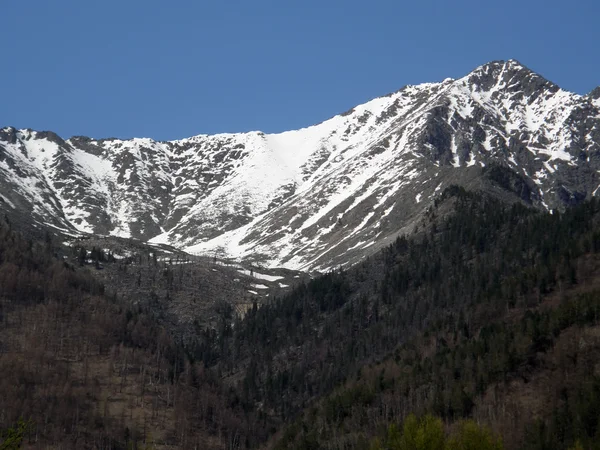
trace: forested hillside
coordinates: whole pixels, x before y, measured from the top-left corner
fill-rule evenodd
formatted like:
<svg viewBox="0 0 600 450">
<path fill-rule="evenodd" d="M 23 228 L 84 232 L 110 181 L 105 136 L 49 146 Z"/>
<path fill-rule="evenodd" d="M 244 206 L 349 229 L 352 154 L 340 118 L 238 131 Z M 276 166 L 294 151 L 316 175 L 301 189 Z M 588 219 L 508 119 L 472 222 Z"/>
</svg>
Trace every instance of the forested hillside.
<svg viewBox="0 0 600 450">
<path fill-rule="evenodd" d="M 3 374 L 0 403 L 0 427 L 11 428 L 22 417 L 32 422 L 24 443 L 33 447 L 60 444 L 61 448 L 269 448 L 336 449 L 401 448 L 405 433 L 431 425 L 444 435 L 443 446 L 475 434 L 488 436 L 490 445 L 532 449 L 568 448 L 578 443 L 590 449 L 599 438 L 600 396 L 600 328 L 597 321 L 600 301 L 600 204 L 594 200 L 560 213 L 544 213 L 457 188 L 449 188 L 432 207 L 415 235 L 399 238 L 382 252 L 347 270 L 336 270 L 300 285 L 290 293 L 249 309 L 243 318 L 230 308 L 223 308 L 213 325 L 200 326 L 183 340 L 161 322 L 146 303 L 130 301 L 113 288 L 120 285 L 104 276 L 105 286 L 99 283 L 93 266 L 82 267 L 55 257 L 53 242 L 30 242 L 3 223 L 0 235 L 0 296 L 1 300 L 0 365 Z"/>
<path fill-rule="evenodd" d="M 351 272 L 331 275 L 356 296 L 338 309 L 339 318 L 327 321 L 313 341 L 322 343 L 341 374 L 349 374 L 344 384 L 305 412 L 275 440 L 277 448 L 367 448 L 377 435 L 385 441 L 389 425 L 400 424 L 409 413 L 430 413 L 442 418 L 448 427 L 470 416 L 503 436 L 507 448 L 566 448 L 580 441 L 589 449 L 600 436 L 598 421 L 600 409 L 600 347 L 598 313 L 600 307 L 599 210 L 597 202 L 586 203 L 563 214 L 538 214 L 517 205 L 506 207 L 492 200 L 456 189 L 447 191 L 438 208 L 431 210 L 432 229 L 415 240 L 399 239 L 381 255 Z M 291 297 L 281 302 L 279 308 L 296 305 L 295 316 L 308 317 L 302 301 L 292 302 Z M 455 212 L 439 221 L 435 215 L 448 209 L 447 199 L 451 199 Z M 293 319 L 278 332 L 293 328 Z M 329 371 L 314 379 L 328 380 Z M 354 284 L 362 275 L 363 285 Z"/>
<path fill-rule="evenodd" d="M 26 448 L 120 449 L 151 448 L 220 448 L 238 442 L 241 430 L 256 429 L 256 439 L 260 439 L 260 428 L 253 425 L 253 415 L 245 413 L 237 405 L 235 392 L 227 390 L 215 375 L 192 363 L 181 344 L 158 321 L 157 314 L 147 306 L 136 305 L 100 284 L 94 275 L 95 265 L 84 267 L 64 261 L 53 253 L 53 244 L 50 240 L 40 243 L 26 239 L 13 229 L 8 221 L 0 221 L 0 402 L 0 430 L 25 430 L 23 443 Z M 26 419 L 27 427 L 16 426 L 20 418 Z"/>
</svg>

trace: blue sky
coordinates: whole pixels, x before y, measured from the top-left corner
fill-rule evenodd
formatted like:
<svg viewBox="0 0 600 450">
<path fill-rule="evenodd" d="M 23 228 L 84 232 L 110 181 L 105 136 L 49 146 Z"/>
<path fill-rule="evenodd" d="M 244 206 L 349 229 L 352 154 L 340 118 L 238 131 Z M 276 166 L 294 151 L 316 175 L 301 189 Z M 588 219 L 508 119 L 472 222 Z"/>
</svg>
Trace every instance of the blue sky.
<svg viewBox="0 0 600 450">
<path fill-rule="evenodd" d="M 287 1 L 247 0 L 211 1 L 105 0 L 96 2 L 76 0 L 11 0 L 2 2 L 0 40 L 2 47 L 0 125 L 54 131 L 62 136 L 85 135 L 96 137 L 150 137 L 163 140 L 187 137 L 195 134 L 258 130 L 274 132 L 311 125 L 368 100 L 411 84 L 459 77 L 490 60 L 514 58 L 567 90 L 585 94 L 600 83 L 600 2 L 595 0 L 547 1 L 424 0 L 412 2 L 385 0 L 356 1 L 320 0 Z"/>
</svg>

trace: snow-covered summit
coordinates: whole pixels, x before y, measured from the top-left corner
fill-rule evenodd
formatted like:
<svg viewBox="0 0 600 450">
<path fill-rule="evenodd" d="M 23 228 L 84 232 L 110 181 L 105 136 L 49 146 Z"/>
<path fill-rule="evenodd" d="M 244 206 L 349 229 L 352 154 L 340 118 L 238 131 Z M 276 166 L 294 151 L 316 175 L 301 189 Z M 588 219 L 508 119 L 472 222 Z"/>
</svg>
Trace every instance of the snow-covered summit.
<svg viewBox="0 0 600 450">
<path fill-rule="evenodd" d="M 312 127 L 277 134 L 251 133 L 203 135 L 164 143 L 145 138 L 128 140 L 75 137 L 65 141 L 53 133 L 0 128 L 0 208 L 31 211 L 35 220 L 62 228 L 170 243 L 198 253 L 213 253 L 253 259 L 266 264 L 302 268 L 324 268 L 355 261 L 390 241 L 401 231 L 410 231 L 435 197 L 450 183 L 500 190 L 540 208 L 560 208 L 599 192 L 600 94 L 579 95 L 567 92 L 513 60 L 487 63 L 460 79 L 405 87 L 392 94 L 375 99 Z M 507 169 L 500 181 L 490 176 L 488 168 L 495 164 Z"/>
</svg>

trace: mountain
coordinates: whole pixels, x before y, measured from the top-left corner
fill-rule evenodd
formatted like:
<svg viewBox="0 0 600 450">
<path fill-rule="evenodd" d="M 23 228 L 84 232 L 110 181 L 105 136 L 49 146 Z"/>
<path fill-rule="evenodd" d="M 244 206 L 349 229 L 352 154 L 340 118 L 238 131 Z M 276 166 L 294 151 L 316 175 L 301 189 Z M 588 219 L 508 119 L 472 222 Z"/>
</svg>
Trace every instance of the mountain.
<svg viewBox="0 0 600 450">
<path fill-rule="evenodd" d="M 412 414 L 433 414 L 452 440 L 466 419 L 503 438 L 505 446 L 484 446 L 471 429 L 464 445 L 426 446 L 421 448 L 594 449 L 599 441 L 600 379 L 597 366 L 600 359 L 600 203 L 596 198 L 553 215 L 453 186 L 444 190 L 427 214 L 428 232 L 401 238 L 348 270 L 335 270 L 296 285 L 290 292 L 260 306 L 254 301 L 242 316 L 221 302 L 211 326 L 202 325 L 215 293 L 235 303 L 238 268 L 162 255 L 155 259 L 144 245 L 120 238 L 90 238 L 86 244 L 103 265 L 86 263 L 81 249 L 70 256 L 53 239 L 35 242 L 0 216 L 0 382 L 1 392 L 0 440 L 13 436 L 27 448 L 102 449 L 150 448 L 255 449 L 395 449 L 399 428 L 405 433 Z M 97 249 L 112 245 L 102 240 L 114 241 L 105 261 Z"/>
<path fill-rule="evenodd" d="M 600 187 L 600 94 L 597 88 L 586 96 L 567 92 L 513 60 L 488 62 L 461 79 L 405 87 L 392 94 L 371 101 L 314 126 L 278 134 L 252 133 L 205 135 L 161 143 L 150 139 L 98 139 L 75 137 L 65 140 L 53 133 L 7 128 L 0 129 L 0 207 L 9 214 L 16 211 L 31 213 L 34 221 L 74 234 L 81 232 L 106 234 L 174 245 L 195 253 L 248 259 L 261 264 L 307 270 L 321 270 L 354 263 L 390 243 L 399 235 L 417 229 L 424 215 L 444 188 L 452 184 L 482 190 L 512 202 L 522 202 L 539 209 L 563 209 L 595 195 Z"/>
</svg>

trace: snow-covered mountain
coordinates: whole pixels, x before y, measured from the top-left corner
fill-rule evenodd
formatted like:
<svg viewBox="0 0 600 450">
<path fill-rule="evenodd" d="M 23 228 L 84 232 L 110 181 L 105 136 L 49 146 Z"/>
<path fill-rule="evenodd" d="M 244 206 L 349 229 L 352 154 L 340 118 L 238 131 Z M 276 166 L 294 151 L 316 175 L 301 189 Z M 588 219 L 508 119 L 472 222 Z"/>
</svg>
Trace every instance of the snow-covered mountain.
<svg viewBox="0 0 600 450">
<path fill-rule="evenodd" d="M 191 252 L 252 259 L 267 265 L 304 269 L 321 269 L 355 262 L 415 226 L 435 197 L 449 184 L 460 184 L 487 190 L 543 208 L 563 208 L 600 192 L 600 87 L 584 97 L 563 90 L 513 60 L 488 63 L 460 79 L 405 87 L 394 93 L 369 102 L 312 127 L 278 134 L 251 133 L 206 135 L 162 143 L 149 139 L 94 139 L 78 136 L 64 141 L 54 133 L 0 128 L 0 209 L 30 212 L 35 221 L 63 229 L 130 237 L 182 247 Z"/>
</svg>

